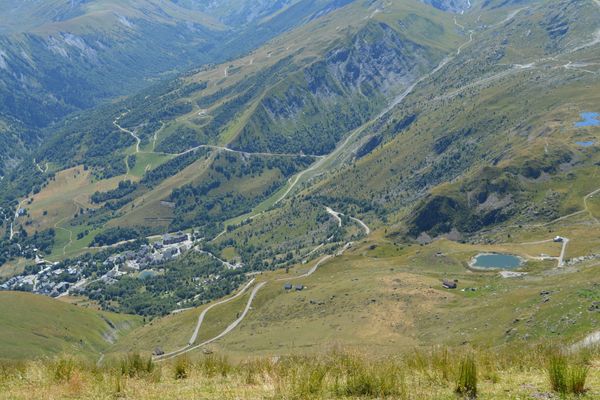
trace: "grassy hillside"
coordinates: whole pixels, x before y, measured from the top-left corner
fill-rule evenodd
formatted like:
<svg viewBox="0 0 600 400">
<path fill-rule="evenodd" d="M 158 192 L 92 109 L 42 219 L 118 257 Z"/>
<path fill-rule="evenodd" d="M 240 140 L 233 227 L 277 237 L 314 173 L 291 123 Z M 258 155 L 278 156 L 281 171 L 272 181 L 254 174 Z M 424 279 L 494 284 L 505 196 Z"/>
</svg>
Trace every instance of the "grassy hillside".
<svg viewBox="0 0 600 400">
<path fill-rule="evenodd" d="M 321 263 L 315 273 L 307 277 L 296 278 L 310 269 L 321 257 L 292 268 L 289 272 L 263 273 L 257 280 L 267 282 L 254 299 L 251 311 L 237 328 L 222 339 L 206 347 L 213 351 L 240 359 L 256 355 L 275 356 L 299 353 L 319 353 L 332 345 L 381 355 L 441 344 L 453 347 L 467 344 L 479 347 L 502 348 L 543 342 L 570 345 L 586 337 L 600 322 L 595 306 L 600 293 L 595 277 L 596 261 L 591 259 L 558 269 L 556 260 L 539 260 L 540 253 L 558 258 L 561 244 L 540 240 L 558 234 L 580 237 L 568 227 L 544 235 L 543 231 L 519 234 L 494 245 L 469 245 L 443 240 L 424 246 L 409 245 L 382 239 L 380 233 L 363 242 L 356 243 L 342 255 Z M 110 351 L 118 353 L 127 350 L 149 352 L 158 346 L 168 352 L 183 347 L 194 330 L 195 319 L 201 308 L 162 319 L 133 332 Z M 479 271 L 465 267 L 477 253 L 514 253 L 527 261 L 520 277 L 504 278 L 496 271 Z M 197 343 L 212 338 L 225 329 L 243 309 L 249 298 L 245 296 L 237 300 L 209 311 Z M 567 258 L 577 257 L 595 248 L 597 241 L 576 239 L 568 248 Z M 453 291 L 442 288 L 443 279 L 458 280 L 458 289 Z M 305 286 L 302 292 L 285 291 L 283 285 L 288 282 Z M 187 354 L 195 359 L 202 354 L 199 348 Z"/>
<path fill-rule="evenodd" d="M 0 312 L 2 316 L 2 328 L 0 332 L 0 359 L 31 359 L 62 354 L 78 354 L 86 358 L 95 359 L 123 335 L 140 324 L 141 320 L 137 317 L 101 312 L 90 309 L 86 309 L 46 297 L 16 292 L 0 292 Z"/>
</svg>

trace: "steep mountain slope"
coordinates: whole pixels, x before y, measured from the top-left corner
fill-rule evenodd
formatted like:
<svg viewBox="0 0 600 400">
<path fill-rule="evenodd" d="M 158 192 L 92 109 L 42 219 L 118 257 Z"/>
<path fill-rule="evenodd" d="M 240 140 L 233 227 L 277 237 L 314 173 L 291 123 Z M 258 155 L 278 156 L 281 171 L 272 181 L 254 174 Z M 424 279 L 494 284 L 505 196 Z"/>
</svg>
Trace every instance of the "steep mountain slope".
<svg viewBox="0 0 600 400">
<path fill-rule="evenodd" d="M 124 336 L 127 332 L 139 325 L 141 321 L 137 317 L 94 311 L 47 298 L 26 293 L 10 292 L 0 292 L 0 311 L 2 315 L 2 328 L 0 332 L 0 359 L 31 359 L 57 355 L 67 353 L 78 353 L 95 361 L 100 353 L 112 345 L 120 336 Z"/>
<path fill-rule="evenodd" d="M 29 190 L 22 182 L 27 181 L 34 194 L 28 217 L 19 222 L 31 233 L 62 225 L 79 237 L 73 248 L 89 245 L 96 234 L 107 227 L 128 226 L 150 233 L 194 227 L 217 233 L 223 221 L 245 214 L 284 185 L 287 179 L 333 149 L 339 140 L 379 112 L 414 80 L 437 64 L 448 47 L 456 46 L 456 37 L 450 17 L 418 2 L 408 2 L 392 6 L 376 3 L 365 9 L 358 3 L 340 8 L 278 38 L 244 58 L 198 71 L 154 87 L 121 102 L 70 118 L 40 151 L 5 182 L 23 195 Z M 77 183 L 81 194 L 75 202 L 46 182 L 56 172 L 82 164 L 90 171 L 76 176 L 89 181 Z M 101 192 L 114 189 L 118 180 L 128 179 L 139 183 L 135 191 L 94 204 L 89 199 L 98 178 L 103 182 Z M 73 235 L 63 236 L 56 250 L 71 244 Z M 60 172 L 61 183 L 71 171 Z M 366 10 L 372 18 L 361 17 Z M 338 29 L 345 20 L 346 29 Z"/>
<path fill-rule="evenodd" d="M 173 2 L 165 0 L 135 0 L 121 1 L 107 0 L 81 1 L 57 0 L 50 1 L 35 1 L 22 2 L 16 7 L 10 2 L 1 2 L 0 33 L 0 129 L 2 133 L 2 152 L 0 156 L 0 174 L 4 174 L 4 167 L 13 167 L 23 156 L 23 151 L 35 147 L 45 135 L 41 129 L 70 113 L 96 105 L 101 101 L 137 91 L 153 82 L 186 70 L 193 66 L 222 61 L 242 54 L 276 35 L 307 22 L 320 13 L 333 10 L 345 4 L 333 1 L 303 2 L 296 7 L 287 7 L 286 3 L 266 4 L 243 1 L 222 7 L 200 6 L 194 2 Z M 223 15 L 224 10 L 239 10 L 246 15 L 246 11 L 256 13 L 256 18 L 240 19 Z"/>
<path fill-rule="evenodd" d="M 176 68 L 187 68 L 193 63 L 213 61 L 210 48 L 225 33 L 222 25 L 202 14 L 179 8 L 166 1 L 141 1 L 121 2 L 103 1 L 87 2 L 51 1 L 23 2 L 17 7 L 7 3 L 0 5 L 3 10 L 11 10 L 0 17 L 0 89 L 0 118 L 2 122 L 3 142 L 1 160 L 13 165 L 9 160 L 21 158 L 23 151 L 38 143 L 42 136 L 40 130 L 68 113 L 95 105 L 101 100 L 136 90 L 148 84 L 145 79 L 156 79 L 160 74 Z"/>
<path fill-rule="evenodd" d="M 464 11 L 471 7 L 471 0 L 423 0 L 424 2 L 442 10 L 447 11 L 464 13 Z"/>
<path fill-rule="evenodd" d="M 594 108 L 597 87 L 595 80 L 598 53 L 596 39 L 598 7 L 591 1 L 583 7 L 575 2 L 565 1 L 557 4 L 545 4 L 522 11 L 512 19 L 479 32 L 475 31 L 472 44 L 462 48 L 460 53 L 437 74 L 424 82 L 374 129 L 364 131 L 363 147 L 356 146 L 356 161 L 351 168 L 343 169 L 319 185 L 318 193 L 341 205 L 352 199 L 378 209 L 379 217 L 385 219 L 398 212 L 399 217 L 420 198 L 429 192 L 427 200 L 410 214 L 409 232 L 417 236 L 424 231 L 433 236 L 453 230 L 472 232 L 517 216 L 520 220 L 539 219 L 542 211 L 549 218 L 569 213 L 575 198 L 582 197 L 579 191 L 570 195 L 557 195 L 565 189 L 561 180 L 593 165 L 595 158 L 589 150 L 576 144 L 578 135 L 593 133 L 573 127 L 581 112 Z M 542 186 L 548 197 L 543 201 L 537 194 Z M 363 191 L 356 193 L 355 187 L 364 187 Z M 592 182 L 584 185 L 592 191 Z M 541 211 L 539 207 L 555 209 Z"/>
<path fill-rule="evenodd" d="M 214 16 L 224 23 L 231 26 L 242 25 L 270 16 L 301 1 L 298 0 L 279 0 L 275 1 L 257 0 L 252 2 L 241 0 L 211 1 L 212 0 L 174 0 L 175 3 L 188 8 L 201 11 Z"/>
</svg>

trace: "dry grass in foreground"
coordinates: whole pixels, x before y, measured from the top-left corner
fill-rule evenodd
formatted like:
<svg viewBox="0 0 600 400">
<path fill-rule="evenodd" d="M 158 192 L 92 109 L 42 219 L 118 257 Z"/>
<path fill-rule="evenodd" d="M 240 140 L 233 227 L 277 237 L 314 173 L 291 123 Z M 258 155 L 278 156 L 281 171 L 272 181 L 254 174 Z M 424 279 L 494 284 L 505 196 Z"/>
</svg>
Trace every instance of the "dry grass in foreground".
<svg viewBox="0 0 600 400">
<path fill-rule="evenodd" d="M 335 350 L 324 356 L 297 356 L 256 359 L 233 365 L 221 356 L 209 355 L 197 363 L 183 357 L 170 362 L 158 364 L 140 355 L 132 354 L 111 365 L 99 367 L 70 357 L 19 363 L 0 363 L 0 398 L 5 399 L 278 399 L 338 399 L 357 398 L 436 399 L 476 398 L 485 399 L 536 399 L 569 398 L 594 399 L 600 398 L 600 353 L 596 350 L 564 355 L 553 349 L 536 347 L 502 351 L 452 350 L 439 348 L 381 359 L 372 359 L 367 356 Z"/>
</svg>

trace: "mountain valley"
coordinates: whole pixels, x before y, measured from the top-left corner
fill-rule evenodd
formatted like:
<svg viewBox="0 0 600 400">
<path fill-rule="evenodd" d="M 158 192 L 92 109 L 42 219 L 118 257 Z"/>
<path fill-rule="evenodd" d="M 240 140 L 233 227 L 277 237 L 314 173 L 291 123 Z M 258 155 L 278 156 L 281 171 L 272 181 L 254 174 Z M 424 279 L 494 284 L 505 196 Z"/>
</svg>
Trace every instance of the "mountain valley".
<svg viewBox="0 0 600 400">
<path fill-rule="evenodd" d="M 481 398 L 541 398 L 547 395 L 543 376 L 551 353 L 584 360 L 588 382 L 583 399 L 600 395 L 597 343 L 600 318 L 598 169 L 600 164 L 600 4 L 597 0 L 333 1 L 113 1 L 61 2 L 34 1 L 11 10 L 15 19 L 27 19 L 28 25 L 0 21 L 0 56 L 0 129 L 6 128 L 0 196 L 3 235 L 0 248 L 0 307 L 15 301 L 20 307 L 4 307 L 13 319 L 19 308 L 36 310 L 33 324 L 12 322 L 2 330 L 0 358 L 19 360 L 58 355 L 80 334 L 81 357 L 100 366 L 118 365 L 126 354 L 139 354 L 159 366 L 214 362 L 216 356 L 242 363 L 305 359 L 307 364 L 328 363 L 320 355 L 345 351 L 379 361 L 392 354 L 410 357 L 438 357 L 436 350 L 479 355 L 482 370 L 495 368 L 501 379 L 479 373 L 486 391 Z M 262 375 L 256 384 L 242 384 L 229 395 L 249 398 L 451 398 L 448 373 L 423 379 L 435 388 L 404 388 L 402 393 L 340 394 L 332 371 L 324 372 L 318 390 L 294 385 L 289 397 Z M 41 330 L 44 307 L 65 319 L 70 335 L 46 331 L 47 341 L 31 335 L 20 354 L 12 337 Z M 487 353 L 532 355 L 526 367 L 511 369 L 519 356 L 494 364 Z M 128 396 L 145 397 L 133 378 Z M 67 79 L 74 86 L 54 86 L 48 79 Z M 515 265 L 493 264 L 504 257 L 514 259 Z M 107 332 L 115 333 L 104 344 L 97 339 Z M 38 91 L 17 90 L 28 82 Z M 121 83 L 103 80 L 127 75 Z M 84 331 L 73 322 L 87 320 Z"/>
</svg>

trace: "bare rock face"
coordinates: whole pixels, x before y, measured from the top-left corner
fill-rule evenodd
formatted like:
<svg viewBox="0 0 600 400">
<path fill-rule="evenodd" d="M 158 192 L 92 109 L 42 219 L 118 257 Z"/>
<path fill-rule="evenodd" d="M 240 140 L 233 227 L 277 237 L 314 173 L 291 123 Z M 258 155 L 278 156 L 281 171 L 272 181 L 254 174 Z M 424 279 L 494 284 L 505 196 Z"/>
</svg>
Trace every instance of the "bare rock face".
<svg viewBox="0 0 600 400">
<path fill-rule="evenodd" d="M 432 6 L 441 10 L 450 12 L 459 13 L 466 11 L 471 6 L 471 2 L 468 0 L 422 0 L 424 3 L 432 5 Z"/>
</svg>

